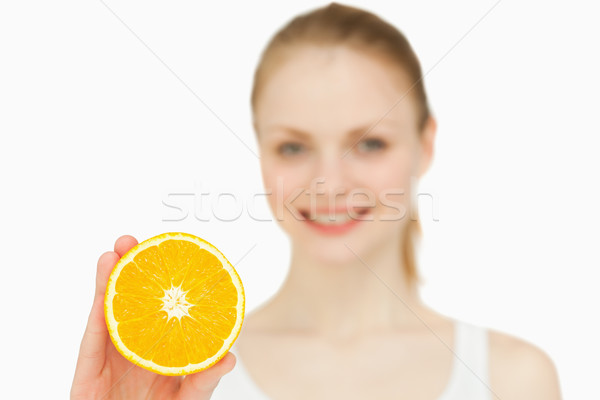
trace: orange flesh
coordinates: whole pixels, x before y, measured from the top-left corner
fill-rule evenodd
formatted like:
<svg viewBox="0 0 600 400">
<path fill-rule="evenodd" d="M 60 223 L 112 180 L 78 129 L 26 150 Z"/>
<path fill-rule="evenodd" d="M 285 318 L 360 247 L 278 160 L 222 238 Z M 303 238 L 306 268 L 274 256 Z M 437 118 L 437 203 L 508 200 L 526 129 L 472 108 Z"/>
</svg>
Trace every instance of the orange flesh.
<svg viewBox="0 0 600 400">
<path fill-rule="evenodd" d="M 165 367 L 180 367 L 201 362 L 214 355 L 222 348 L 225 339 L 229 337 L 236 322 L 238 294 L 229 275 L 217 257 L 210 252 L 200 248 L 194 243 L 183 240 L 165 240 L 157 246 L 151 246 L 135 256 L 133 261 L 124 266 L 119 275 L 115 288 L 116 294 L 112 302 L 113 313 L 118 324 L 118 333 L 124 345 L 140 357 Z M 173 293 L 184 296 L 182 301 L 172 300 L 176 306 L 183 305 L 172 316 L 164 307 L 166 293 Z"/>
</svg>

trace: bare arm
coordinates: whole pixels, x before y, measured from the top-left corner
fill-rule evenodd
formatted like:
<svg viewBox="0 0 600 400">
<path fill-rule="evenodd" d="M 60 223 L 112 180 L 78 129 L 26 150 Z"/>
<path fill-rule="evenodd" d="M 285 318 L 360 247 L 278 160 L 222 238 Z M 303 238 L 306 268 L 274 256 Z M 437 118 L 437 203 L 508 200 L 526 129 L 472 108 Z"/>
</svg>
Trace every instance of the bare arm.
<svg viewBox="0 0 600 400">
<path fill-rule="evenodd" d="M 557 370 L 551 358 L 540 348 L 523 340 L 497 332 L 493 332 L 490 336 L 491 387 L 494 393 L 493 400 L 561 400 L 562 398 Z"/>
</svg>

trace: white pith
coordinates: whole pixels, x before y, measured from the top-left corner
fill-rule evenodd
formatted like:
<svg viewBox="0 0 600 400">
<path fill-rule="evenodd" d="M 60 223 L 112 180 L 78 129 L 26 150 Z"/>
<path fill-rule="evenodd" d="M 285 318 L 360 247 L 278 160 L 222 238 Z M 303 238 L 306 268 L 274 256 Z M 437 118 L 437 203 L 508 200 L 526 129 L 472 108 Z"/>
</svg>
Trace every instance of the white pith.
<svg viewBox="0 0 600 400">
<path fill-rule="evenodd" d="M 189 317 L 188 309 L 193 305 L 186 301 L 185 294 L 181 289 L 181 287 L 171 287 L 171 289 L 165 291 L 165 296 L 162 298 L 163 304 L 162 310 L 166 311 L 168 315 L 169 320 L 174 317 L 181 319 L 181 317 L 188 315 Z"/>
</svg>

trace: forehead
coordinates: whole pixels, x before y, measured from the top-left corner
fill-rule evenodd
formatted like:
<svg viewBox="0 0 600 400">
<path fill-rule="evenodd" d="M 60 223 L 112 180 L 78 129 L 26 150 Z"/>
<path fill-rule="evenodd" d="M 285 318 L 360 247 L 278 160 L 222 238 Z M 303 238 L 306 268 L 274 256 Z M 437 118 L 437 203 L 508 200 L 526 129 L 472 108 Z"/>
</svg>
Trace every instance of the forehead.
<svg viewBox="0 0 600 400">
<path fill-rule="evenodd" d="M 408 129 L 415 125 L 416 110 L 409 93 L 410 83 L 400 69 L 371 56 L 345 46 L 329 47 L 303 46 L 294 50 L 286 60 L 272 70 L 263 87 L 257 102 L 254 118 L 258 130 L 261 135 L 270 133 L 274 127 L 294 127 L 304 131 L 323 134 L 350 131 L 359 126 L 369 126 L 379 120 L 378 126 L 383 125 Z"/>
</svg>

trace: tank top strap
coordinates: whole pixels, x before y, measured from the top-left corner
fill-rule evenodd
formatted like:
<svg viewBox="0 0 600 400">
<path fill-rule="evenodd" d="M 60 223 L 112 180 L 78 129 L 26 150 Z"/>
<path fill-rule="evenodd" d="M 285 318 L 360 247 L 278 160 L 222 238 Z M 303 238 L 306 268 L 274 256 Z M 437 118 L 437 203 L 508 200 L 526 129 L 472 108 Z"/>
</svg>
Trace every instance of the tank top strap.
<svg viewBox="0 0 600 400">
<path fill-rule="evenodd" d="M 470 399 L 485 400 L 492 400 L 492 394 L 490 389 L 489 368 L 489 350 L 488 329 L 483 327 L 463 321 L 456 321 L 455 328 L 455 342 L 453 368 L 448 389 L 439 400 L 466 400 Z"/>
</svg>

